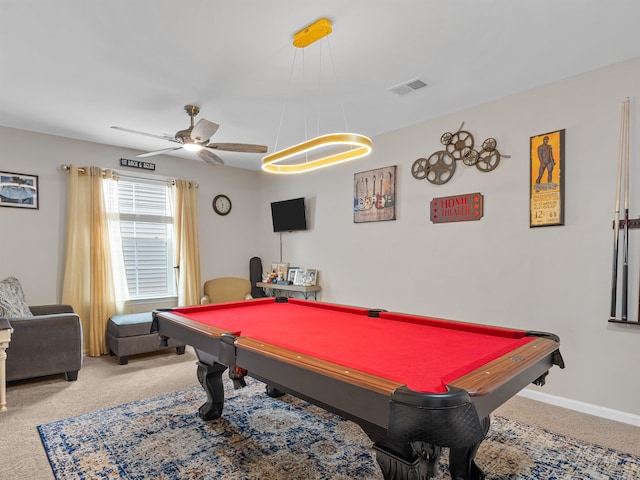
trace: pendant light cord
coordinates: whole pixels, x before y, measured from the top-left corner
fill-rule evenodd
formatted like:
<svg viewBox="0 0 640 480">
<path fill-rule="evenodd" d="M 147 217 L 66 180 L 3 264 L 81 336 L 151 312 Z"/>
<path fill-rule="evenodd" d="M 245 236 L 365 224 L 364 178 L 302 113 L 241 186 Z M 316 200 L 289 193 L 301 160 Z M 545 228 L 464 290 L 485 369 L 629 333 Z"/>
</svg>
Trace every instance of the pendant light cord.
<svg viewBox="0 0 640 480">
<path fill-rule="evenodd" d="M 338 78 L 331 46 L 329 38 L 327 36 L 326 40 L 329 50 L 329 54 L 333 70 L 335 83 L 338 94 L 339 101 L 342 113 L 346 132 L 349 132 L 347 121 L 346 113 L 342 99 L 343 99 Z"/>
<path fill-rule="evenodd" d="M 278 151 L 278 144 L 280 135 L 282 128 L 284 117 L 286 110 L 288 101 L 291 91 L 292 80 L 296 57 L 298 49 L 294 49 L 294 53 L 290 71 L 289 76 L 287 91 L 287 95 L 286 95 L 281 114 L 281 116 L 277 133 L 274 150 Z"/>
</svg>

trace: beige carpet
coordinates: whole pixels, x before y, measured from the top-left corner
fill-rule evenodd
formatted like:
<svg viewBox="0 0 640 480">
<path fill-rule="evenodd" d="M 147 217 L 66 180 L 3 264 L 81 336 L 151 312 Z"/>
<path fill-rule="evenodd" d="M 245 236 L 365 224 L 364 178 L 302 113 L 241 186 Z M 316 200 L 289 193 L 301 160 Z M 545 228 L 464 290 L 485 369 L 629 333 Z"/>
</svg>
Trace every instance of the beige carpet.
<svg viewBox="0 0 640 480">
<path fill-rule="evenodd" d="M 10 385 L 7 390 L 8 410 L 0 415 L 0 479 L 29 480 L 53 480 L 54 478 L 36 428 L 37 425 L 198 385 L 195 372 L 195 355 L 188 349 L 186 355 L 178 356 L 173 353 L 150 354 L 131 358 L 128 365 L 120 366 L 115 357 L 86 358 L 77 382 L 65 382 L 62 376 Z M 640 456 L 640 428 L 585 415 L 522 398 L 516 396 L 496 413 L 516 420 L 545 428 L 569 436 Z"/>
</svg>

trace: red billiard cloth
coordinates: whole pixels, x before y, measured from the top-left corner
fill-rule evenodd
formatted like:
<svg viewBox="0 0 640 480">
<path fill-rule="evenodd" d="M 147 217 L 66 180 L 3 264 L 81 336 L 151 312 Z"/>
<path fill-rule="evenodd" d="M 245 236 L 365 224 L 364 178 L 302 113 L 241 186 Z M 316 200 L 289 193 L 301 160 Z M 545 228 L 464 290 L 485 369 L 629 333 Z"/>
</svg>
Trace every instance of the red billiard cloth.
<svg viewBox="0 0 640 480">
<path fill-rule="evenodd" d="M 380 318 L 367 317 L 367 309 L 291 299 L 285 303 L 278 303 L 268 298 L 234 303 L 178 308 L 172 312 L 195 321 L 226 330 L 235 335 L 248 337 L 295 351 L 307 355 L 401 383 L 415 391 L 438 393 L 446 391 L 446 382 L 458 378 L 532 340 L 523 331 L 394 313 L 381 312 Z"/>
</svg>

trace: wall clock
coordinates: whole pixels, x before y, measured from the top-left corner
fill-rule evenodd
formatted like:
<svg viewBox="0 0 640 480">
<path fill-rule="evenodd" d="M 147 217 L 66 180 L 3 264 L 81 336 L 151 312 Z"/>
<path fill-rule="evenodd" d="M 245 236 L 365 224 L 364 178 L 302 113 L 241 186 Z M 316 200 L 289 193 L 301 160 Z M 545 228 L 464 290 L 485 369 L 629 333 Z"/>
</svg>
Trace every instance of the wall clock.
<svg viewBox="0 0 640 480">
<path fill-rule="evenodd" d="M 231 201 L 230 201 L 229 197 L 223 194 L 219 194 L 214 197 L 212 204 L 214 210 L 217 214 L 222 215 L 227 215 L 231 211 L 232 205 Z"/>
</svg>

